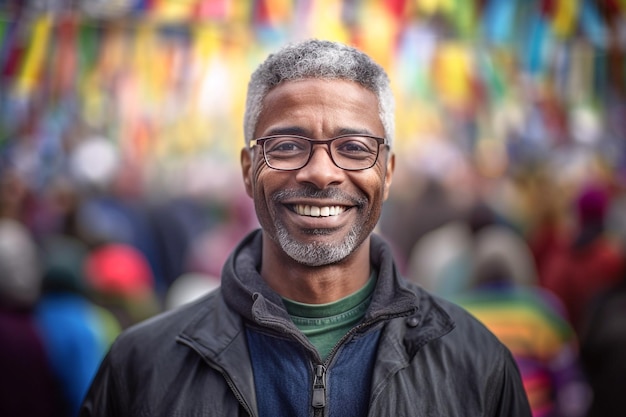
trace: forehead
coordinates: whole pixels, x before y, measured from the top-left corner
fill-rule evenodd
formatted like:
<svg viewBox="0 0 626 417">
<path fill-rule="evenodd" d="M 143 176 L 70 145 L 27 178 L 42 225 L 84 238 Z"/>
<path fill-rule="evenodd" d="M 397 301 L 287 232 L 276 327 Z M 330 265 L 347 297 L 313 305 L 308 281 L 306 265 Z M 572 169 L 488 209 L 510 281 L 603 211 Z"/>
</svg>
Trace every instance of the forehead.
<svg viewBox="0 0 626 417">
<path fill-rule="evenodd" d="M 371 91 L 353 81 L 336 79 L 305 79 L 301 80 L 284 82 L 274 88 L 266 95 L 255 131 L 257 137 L 265 135 L 273 129 L 286 128 L 292 126 L 306 130 L 310 130 L 310 134 L 331 135 L 342 129 L 358 130 L 375 135 L 383 135 L 384 131 L 379 113 L 379 106 L 377 96 Z"/>
</svg>

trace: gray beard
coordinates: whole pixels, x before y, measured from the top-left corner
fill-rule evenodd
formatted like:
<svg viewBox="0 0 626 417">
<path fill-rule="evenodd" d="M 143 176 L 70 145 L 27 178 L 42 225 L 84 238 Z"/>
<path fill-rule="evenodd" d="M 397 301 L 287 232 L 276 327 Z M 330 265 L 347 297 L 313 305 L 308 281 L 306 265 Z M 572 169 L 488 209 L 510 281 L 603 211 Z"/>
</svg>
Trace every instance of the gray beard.
<svg viewBox="0 0 626 417">
<path fill-rule="evenodd" d="M 344 259 L 354 251 L 361 244 L 358 240 L 362 233 L 363 223 L 357 221 L 353 226 L 344 240 L 338 244 L 327 244 L 321 243 L 303 244 L 294 239 L 288 232 L 282 221 L 278 220 L 275 225 L 278 242 L 283 250 L 294 260 L 304 265 L 311 266 L 318 266 L 334 264 Z M 296 191 L 284 190 L 276 193 L 273 197 L 275 202 L 290 196 L 295 197 L 300 196 L 316 198 L 321 198 L 342 193 L 333 189 L 322 191 L 309 189 L 302 191 Z M 365 204 L 365 199 L 348 197 L 355 205 L 354 210 Z M 332 233 L 325 229 L 316 229 L 309 232 L 312 235 L 323 235 Z"/>
<path fill-rule="evenodd" d="M 307 266 L 319 266 L 337 263 L 344 259 L 356 249 L 359 243 L 357 239 L 361 232 L 361 228 L 360 224 L 355 224 L 350 231 L 344 240 L 338 244 L 329 244 L 321 243 L 303 244 L 297 241 L 289 234 L 280 222 L 277 226 L 277 236 L 279 243 L 282 248 L 291 258 L 300 263 Z M 310 234 L 317 235 L 322 235 L 328 233 L 323 230 L 315 230 Z"/>
</svg>

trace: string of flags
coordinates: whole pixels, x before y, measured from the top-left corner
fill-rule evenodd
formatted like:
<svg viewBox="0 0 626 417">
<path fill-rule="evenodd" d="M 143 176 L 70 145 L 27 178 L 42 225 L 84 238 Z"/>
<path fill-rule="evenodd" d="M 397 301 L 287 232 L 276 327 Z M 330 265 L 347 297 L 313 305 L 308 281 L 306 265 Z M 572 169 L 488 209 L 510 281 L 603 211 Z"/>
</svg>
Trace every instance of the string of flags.
<svg viewBox="0 0 626 417">
<path fill-rule="evenodd" d="M 523 108 L 531 98 L 518 86 L 529 79 L 540 93 L 549 140 L 560 141 L 565 136 L 563 122 L 555 113 L 585 107 L 601 118 L 616 99 L 622 103 L 625 92 L 626 0 L 398 0 L 386 1 L 364 0 L 143 0 L 75 1 L 52 0 L 35 2 L 0 1 L 0 149 L 27 139 L 37 152 L 60 157 L 70 142 L 90 131 L 109 137 L 128 158 L 148 165 L 207 152 L 230 156 L 241 147 L 243 103 L 248 75 L 267 53 L 285 42 L 308 36 L 349 42 L 369 53 L 389 71 L 398 100 L 398 143 L 411 140 L 421 133 L 440 129 L 447 112 L 475 123 L 481 112 Z M 496 125 L 478 126 L 492 136 L 500 134 Z"/>
</svg>

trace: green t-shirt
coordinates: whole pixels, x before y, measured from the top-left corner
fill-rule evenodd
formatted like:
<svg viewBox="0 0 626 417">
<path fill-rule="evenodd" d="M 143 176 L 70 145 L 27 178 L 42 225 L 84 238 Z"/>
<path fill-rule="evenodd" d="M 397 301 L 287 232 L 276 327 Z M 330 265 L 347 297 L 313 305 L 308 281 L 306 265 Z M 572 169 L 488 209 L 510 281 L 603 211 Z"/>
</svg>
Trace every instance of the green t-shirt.
<svg viewBox="0 0 626 417">
<path fill-rule="evenodd" d="M 354 293 L 334 302 L 323 304 L 306 304 L 283 298 L 286 309 L 294 323 L 311 342 L 316 347 L 322 358 L 326 358 L 332 349 L 343 336 L 362 319 L 370 303 L 376 283 L 377 274 L 373 272 L 368 281 L 363 287 Z"/>
</svg>

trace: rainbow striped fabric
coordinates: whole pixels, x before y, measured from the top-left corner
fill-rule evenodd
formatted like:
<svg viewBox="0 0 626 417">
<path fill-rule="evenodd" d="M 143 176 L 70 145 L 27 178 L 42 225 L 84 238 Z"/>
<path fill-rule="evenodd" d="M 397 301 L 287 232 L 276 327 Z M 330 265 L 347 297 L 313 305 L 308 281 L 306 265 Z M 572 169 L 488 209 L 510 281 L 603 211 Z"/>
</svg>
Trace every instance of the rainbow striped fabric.
<svg viewBox="0 0 626 417">
<path fill-rule="evenodd" d="M 554 296 L 538 288 L 487 287 L 475 289 L 452 300 L 465 308 L 490 329 L 509 349 L 515 358 L 521 373 L 534 417 L 543 417 L 555 415 L 569 415 L 559 409 L 565 405 L 564 395 L 571 393 L 571 387 L 582 387 L 586 385 L 578 362 L 578 346 L 575 333 L 563 314 L 562 310 Z M 579 404 L 578 409 L 586 406 Z M 581 411 L 571 410 L 574 414 Z"/>
</svg>

